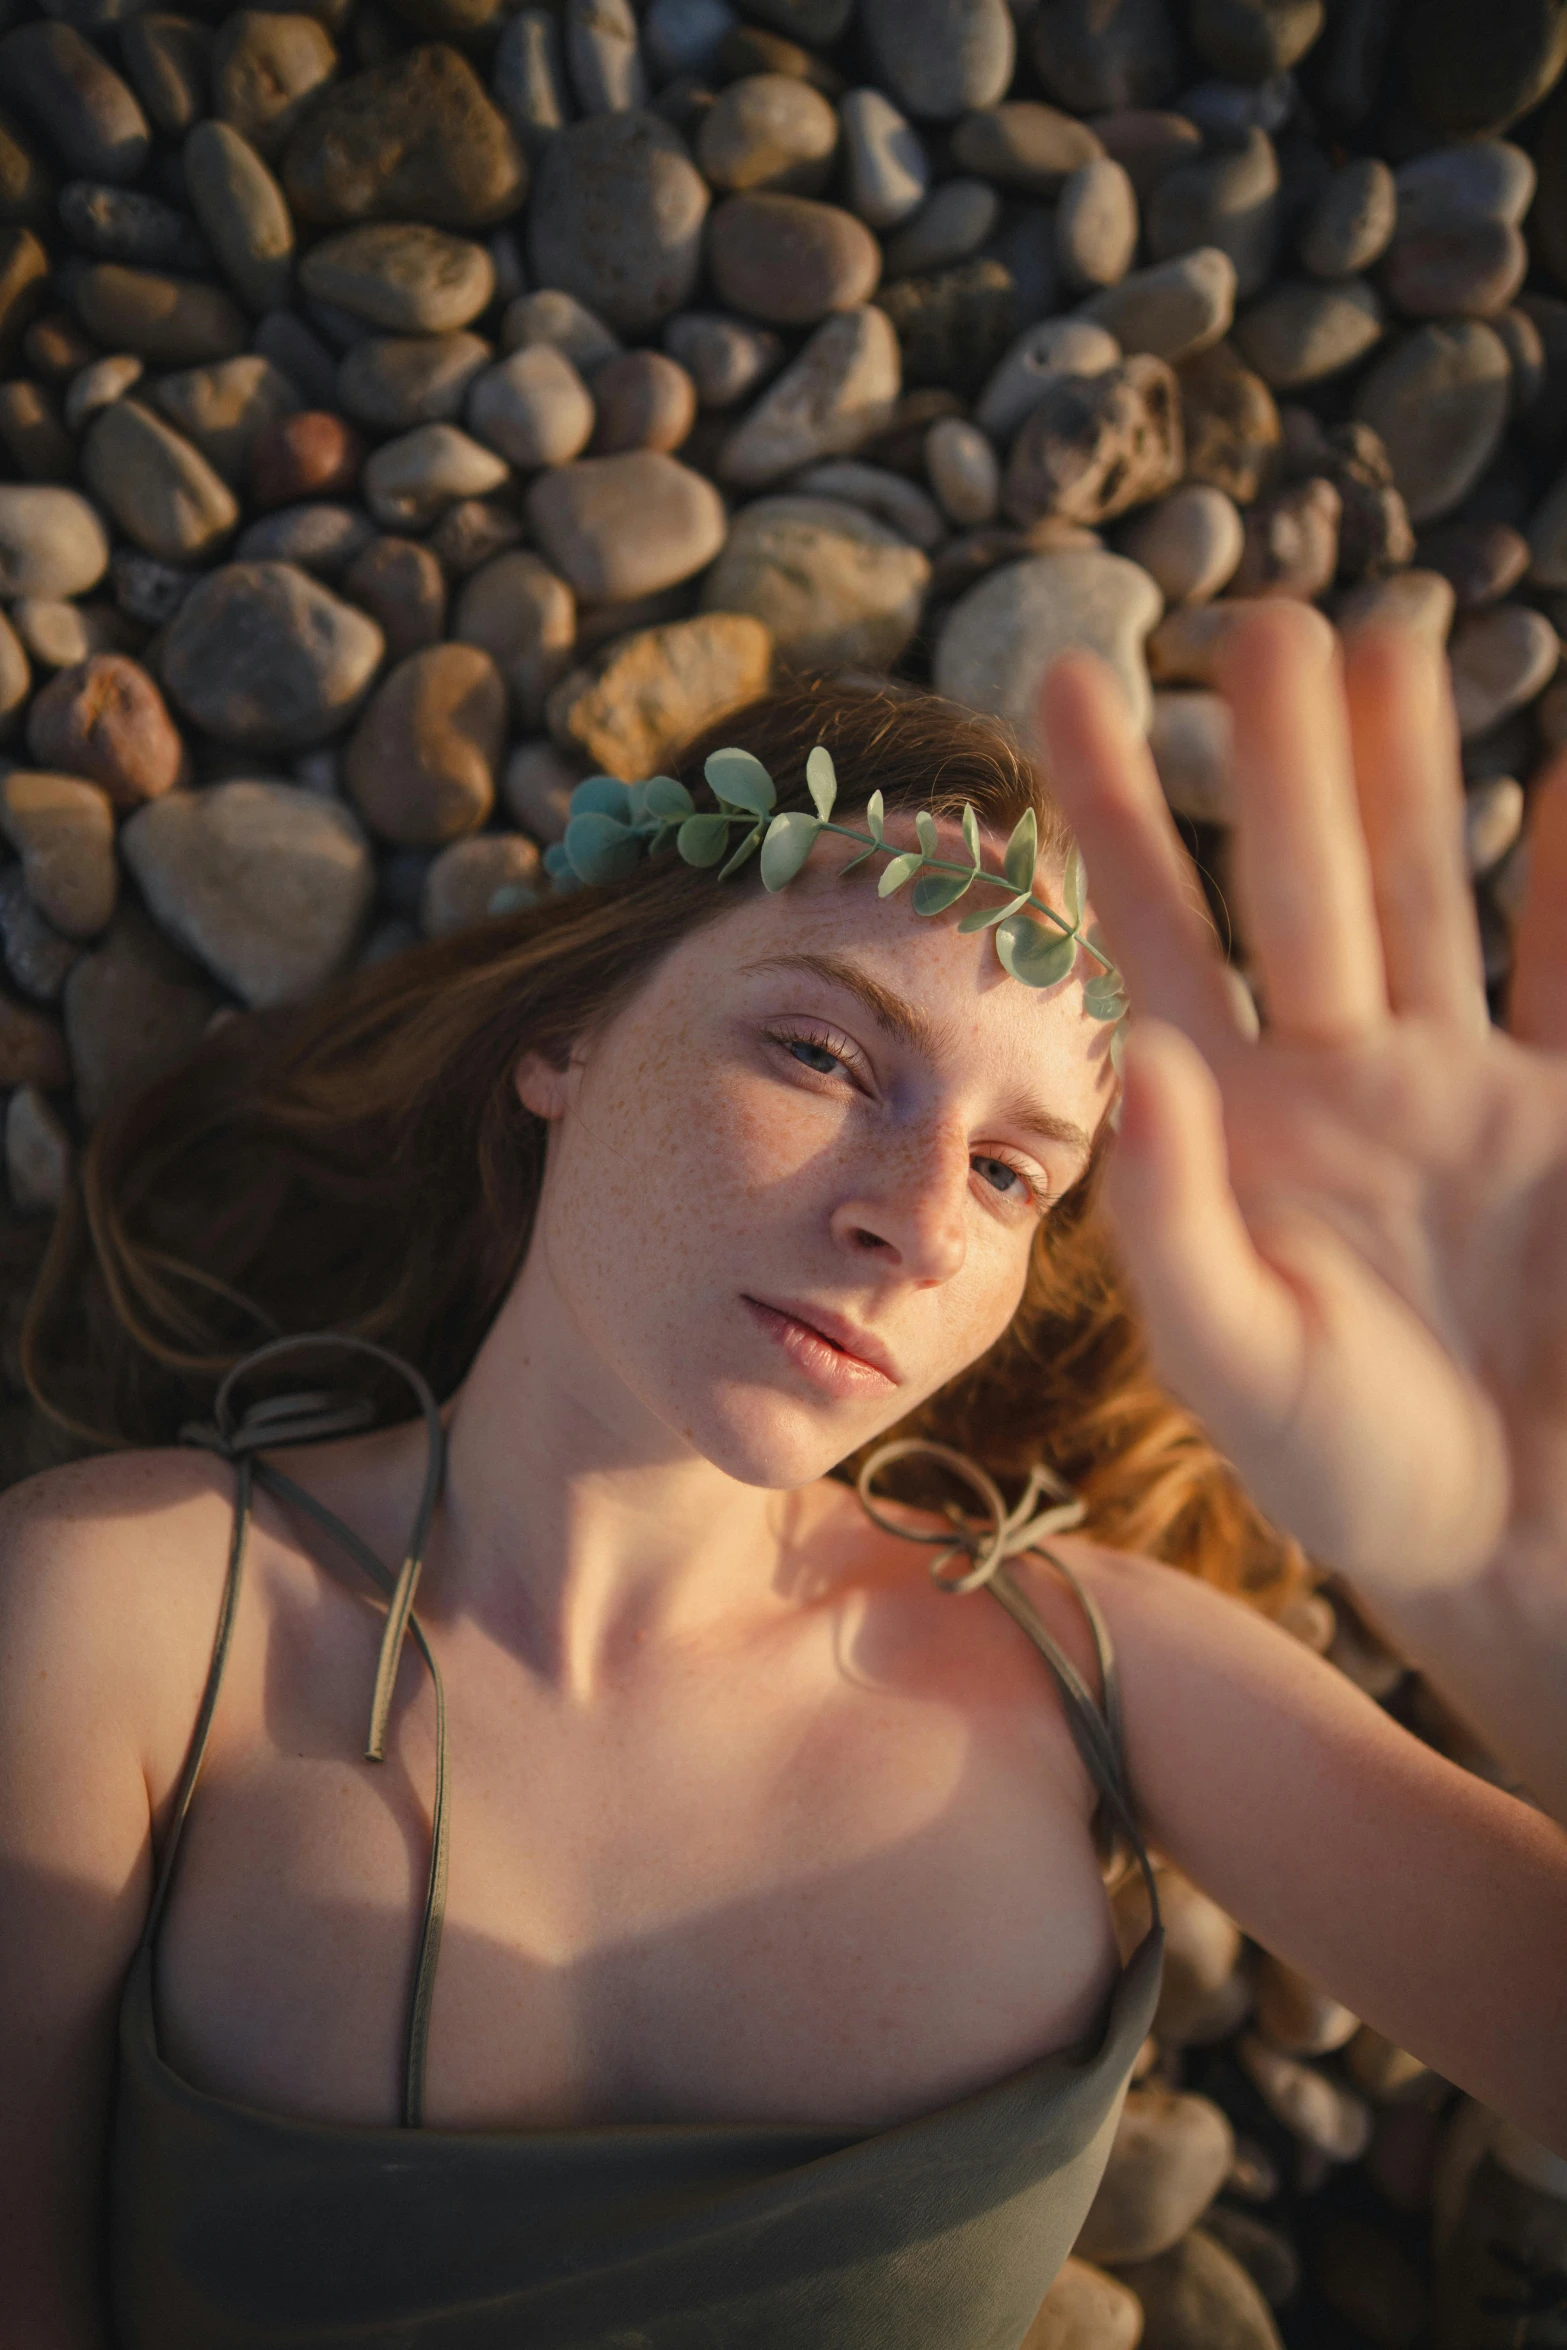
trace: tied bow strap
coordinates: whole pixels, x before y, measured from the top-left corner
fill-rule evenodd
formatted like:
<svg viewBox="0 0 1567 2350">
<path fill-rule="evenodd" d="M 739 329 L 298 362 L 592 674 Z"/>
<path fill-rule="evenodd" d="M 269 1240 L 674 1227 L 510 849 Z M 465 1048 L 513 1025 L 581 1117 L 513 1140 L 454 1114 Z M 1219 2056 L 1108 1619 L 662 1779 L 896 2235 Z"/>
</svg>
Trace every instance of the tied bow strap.
<svg viewBox="0 0 1567 2350">
<path fill-rule="evenodd" d="M 904 1539 L 941 1547 L 940 1556 L 930 1562 L 931 1579 L 943 1590 L 961 1595 L 985 1585 L 1004 1562 L 1037 1546 L 1046 1537 L 1081 1524 L 1087 1507 L 1049 1467 L 1034 1465 L 1019 1501 L 1010 1512 L 997 1484 L 979 1464 L 950 1446 L 917 1438 L 892 1439 L 869 1454 L 858 1476 L 857 1489 L 862 1506 L 879 1527 Z M 950 1501 L 942 1505 L 949 1531 L 934 1532 L 913 1528 L 883 1513 L 870 1489 L 875 1478 L 897 1461 L 914 1456 L 937 1462 L 961 1478 L 980 1499 L 987 1516 L 973 1521 Z M 965 1556 L 973 1563 L 955 1577 L 943 1572 L 951 1561 Z M 1053 1506 L 1040 1510 L 1036 1505 L 1045 1493 L 1056 1497 Z"/>
</svg>

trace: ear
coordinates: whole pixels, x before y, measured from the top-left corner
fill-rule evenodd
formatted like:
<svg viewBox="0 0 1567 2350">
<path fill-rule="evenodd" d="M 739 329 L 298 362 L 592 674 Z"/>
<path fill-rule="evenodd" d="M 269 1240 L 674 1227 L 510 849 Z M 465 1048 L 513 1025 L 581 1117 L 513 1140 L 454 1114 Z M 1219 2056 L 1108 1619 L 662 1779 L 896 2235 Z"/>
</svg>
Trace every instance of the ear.
<svg viewBox="0 0 1567 2350">
<path fill-rule="evenodd" d="M 552 1122 L 561 1118 L 567 1107 L 573 1087 L 573 1065 L 558 1066 L 539 1052 L 530 1050 L 522 1055 L 516 1066 L 514 1080 L 519 1098 L 526 1109 L 539 1118 Z"/>
</svg>

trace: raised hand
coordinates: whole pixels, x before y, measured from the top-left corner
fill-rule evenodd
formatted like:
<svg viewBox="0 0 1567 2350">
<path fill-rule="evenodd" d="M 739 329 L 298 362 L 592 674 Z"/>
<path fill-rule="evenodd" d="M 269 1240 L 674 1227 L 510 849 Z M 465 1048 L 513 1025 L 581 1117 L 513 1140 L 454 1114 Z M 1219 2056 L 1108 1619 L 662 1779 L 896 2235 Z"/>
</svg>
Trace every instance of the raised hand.
<svg viewBox="0 0 1567 2350">
<path fill-rule="evenodd" d="M 1111 675 L 1087 654 L 1060 659 L 1042 686 L 1040 713 L 1051 776 L 1083 849 L 1094 907 L 1125 976 L 1134 1012 L 1108 1203 L 1163 1380 L 1202 1417 L 1261 1505 L 1320 1561 L 1350 1575 L 1376 1605 L 1476 1583 L 1510 1549 L 1558 1566 L 1567 1625 L 1567 759 L 1535 789 L 1530 817 L 1531 873 L 1504 1034 L 1488 1022 L 1475 914 L 1462 854 L 1462 797 L 1456 729 L 1441 656 L 1412 637 L 1378 632 L 1341 647 L 1320 614 L 1281 600 L 1238 618 L 1220 678 L 1234 718 L 1237 819 L 1232 876 L 1264 1003 L 1263 1035 L 1245 1036 L 1197 880 Z"/>
</svg>

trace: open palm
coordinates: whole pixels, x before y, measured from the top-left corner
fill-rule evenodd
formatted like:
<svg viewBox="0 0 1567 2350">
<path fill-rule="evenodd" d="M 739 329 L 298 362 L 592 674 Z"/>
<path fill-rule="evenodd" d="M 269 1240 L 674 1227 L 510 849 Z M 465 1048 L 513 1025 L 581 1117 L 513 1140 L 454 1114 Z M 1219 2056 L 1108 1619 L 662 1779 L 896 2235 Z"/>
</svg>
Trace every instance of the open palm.
<svg viewBox="0 0 1567 2350">
<path fill-rule="evenodd" d="M 1162 1377 L 1203 1419 L 1262 1506 L 1318 1559 L 1389 1598 L 1475 1578 L 1506 1540 L 1544 1546 L 1567 1564 L 1567 761 L 1535 790 L 1530 835 L 1531 887 L 1518 938 L 1507 1034 L 1489 1024 L 1464 850 L 1457 734 L 1441 656 L 1410 636 L 1369 633 L 1341 650 L 1326 623 L 1307 607 L 1276 602 L 1237 618 L 1220 680 L 1234 716 L 1237 822 L 1232 875 L 1265 1009 L 1264 1034 L 1246 1037 L 1197 881 L 1110 674 L 1086 655 L 1060 660 L 1042 686 L 1041 721 L 1053 781 L 1082 846 L 1096 911 L 1126 976 L 1134 1017 L 1108 1202 Z"/>
</svg>

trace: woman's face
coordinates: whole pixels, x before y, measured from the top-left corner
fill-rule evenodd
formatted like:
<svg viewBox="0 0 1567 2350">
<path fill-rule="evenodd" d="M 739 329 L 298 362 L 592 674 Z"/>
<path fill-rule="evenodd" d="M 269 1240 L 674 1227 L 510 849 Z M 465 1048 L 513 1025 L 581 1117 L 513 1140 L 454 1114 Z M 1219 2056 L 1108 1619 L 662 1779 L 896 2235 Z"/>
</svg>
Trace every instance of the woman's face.
<svg viewBox="0 0 1567 2350">
<path fill-rule="evenodd" d="M 822 841 L 805 872 L 777 897 L 749 892 L 731 914 L 682 941 L 561 1074 L 529 1056 L 517 1073 L 524 1102 L 553 1121 L 546 1175 L 524 1284 L 544 1273 L 604 1385 L 593 1406 L 632 1429 L 642 1414 L 743 1483 L 788 1489 L 810 1482 L 950 1380 L 1001 1336 L 1020 1301 L 1035 1230 L 1086 1166 L 1093 1133 L 1113 1094 L 1106 1027 L 1084 1011 L 1082 980 L 1096 967 L 1084 956 L 1068 979 L 1037 993 L 1002 973 L 989 933 L 958 934 L 967 899 L 945 916 L 916 917 L 905 893 L 879 899 L 872 867 L 839 881 L 848 844 Z M 1041 872 L 1035 891 L 1058 905 L 1059 877 Z"/>
</svg>

